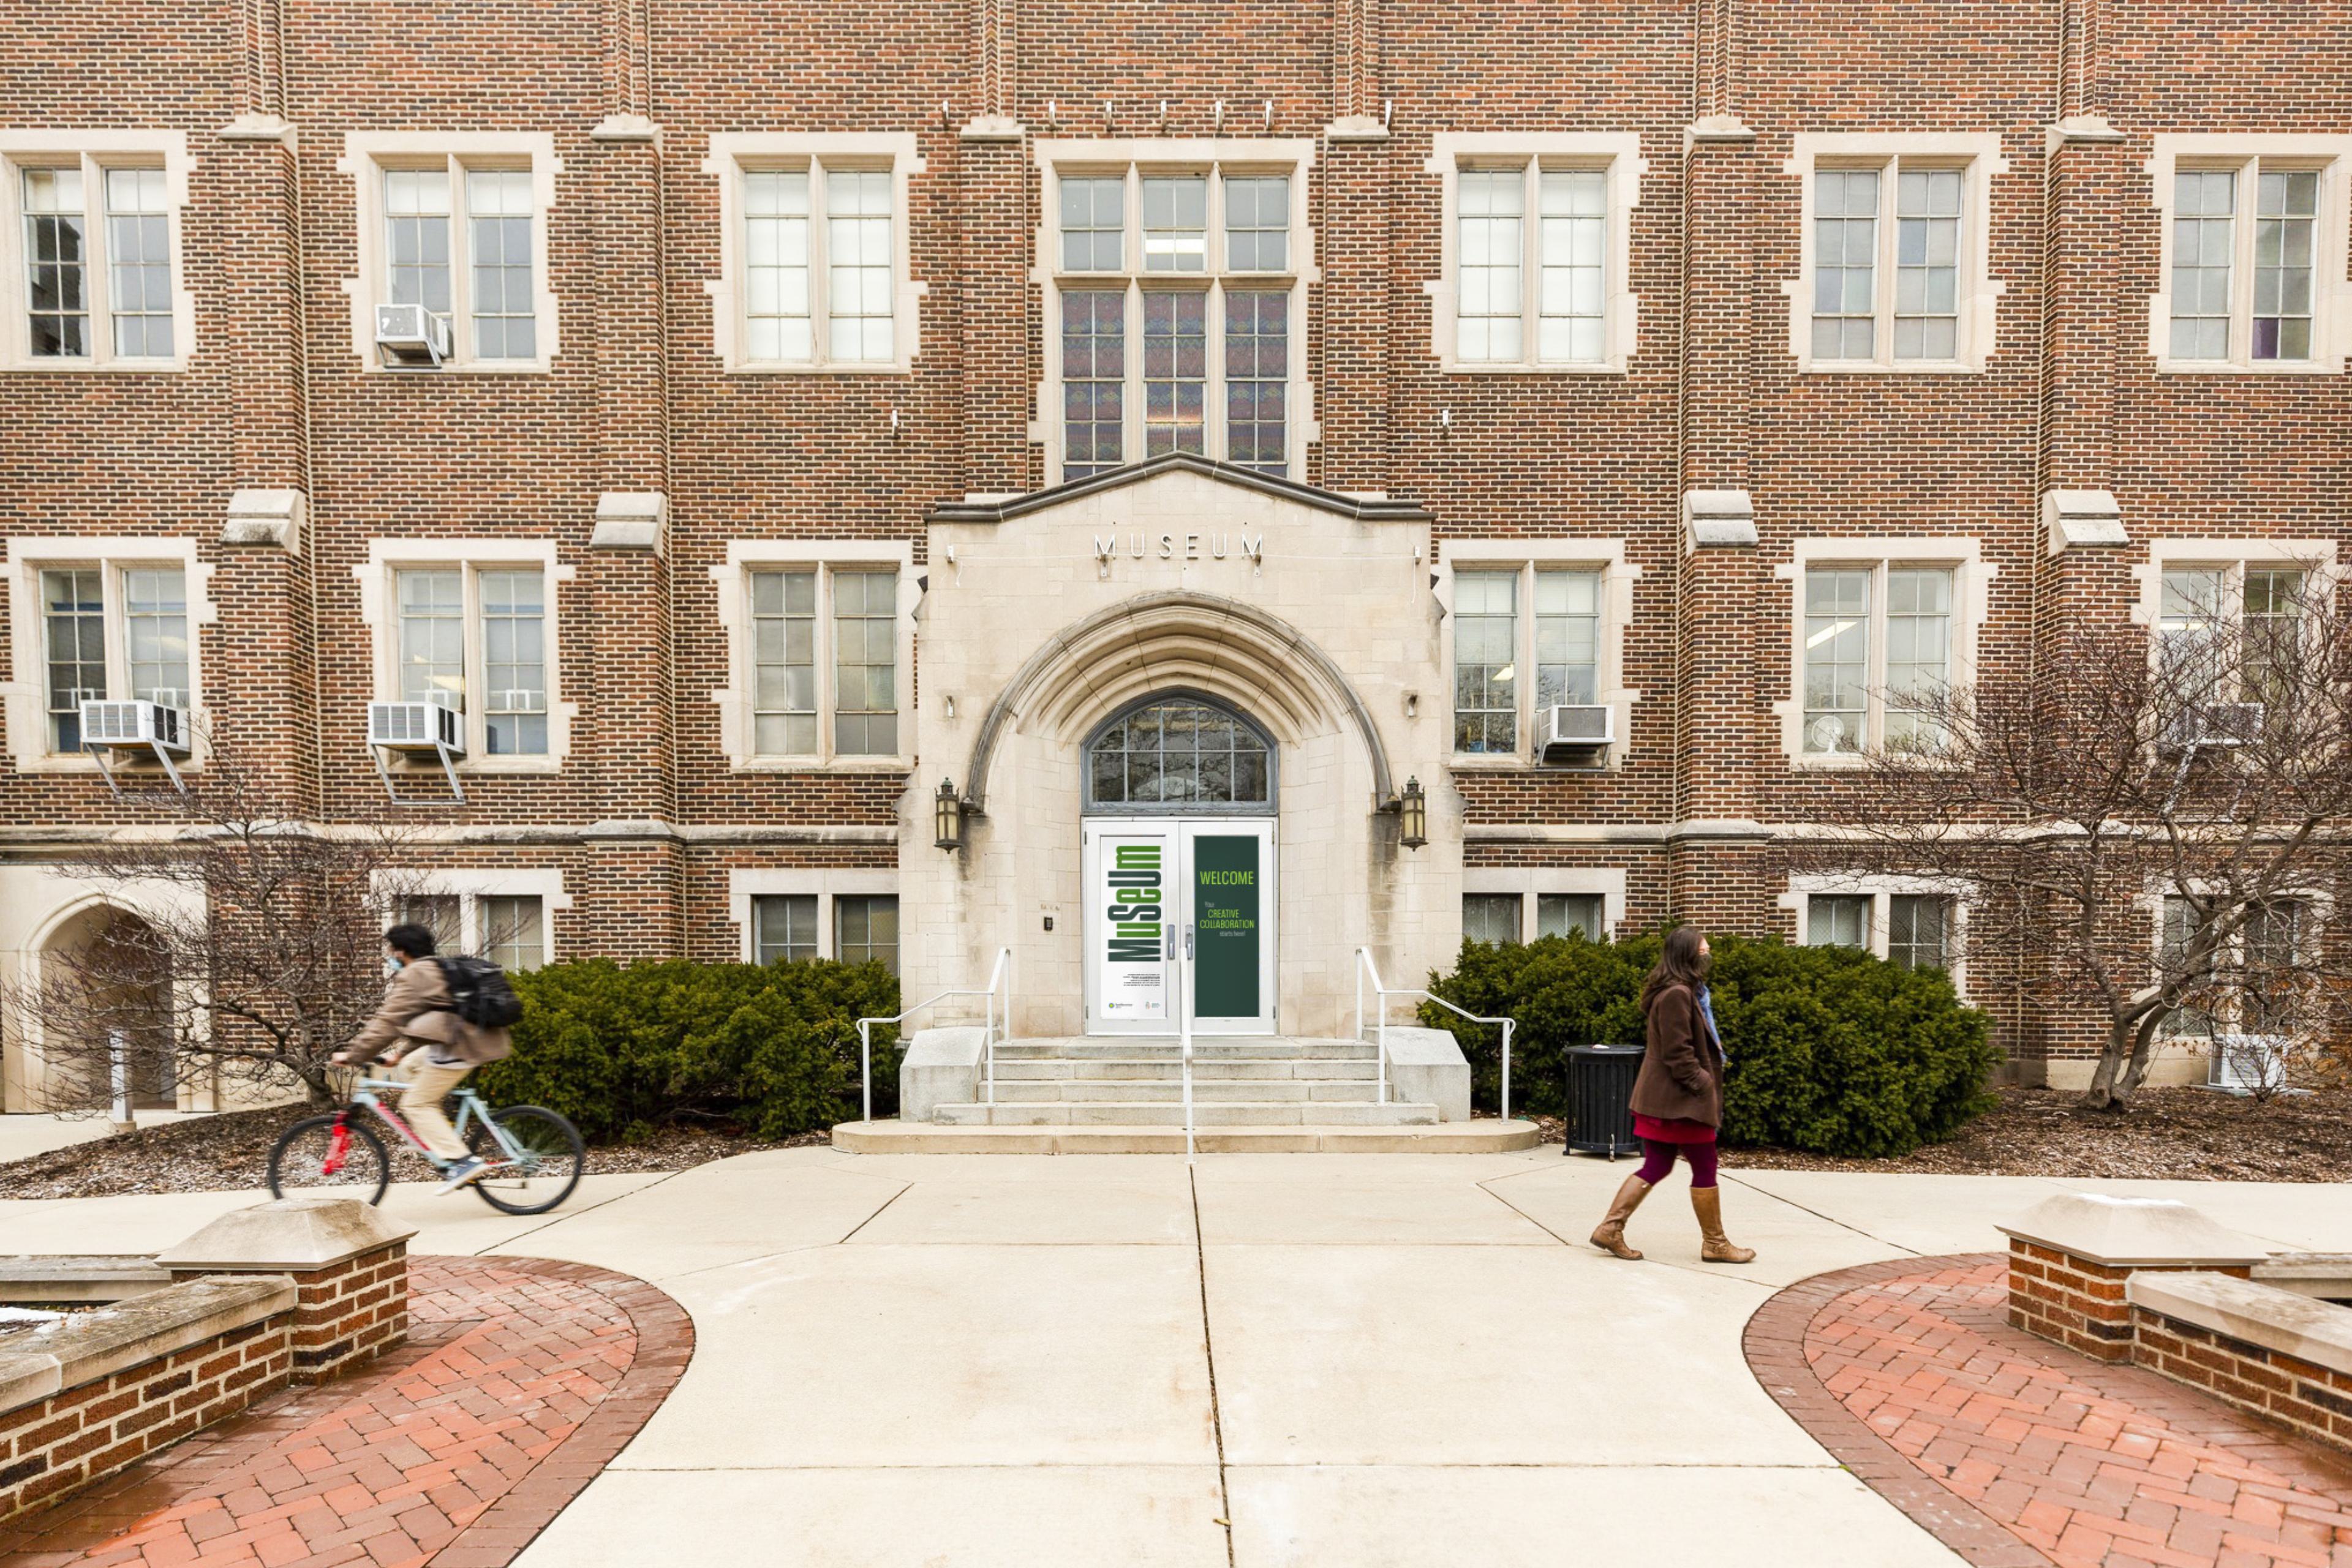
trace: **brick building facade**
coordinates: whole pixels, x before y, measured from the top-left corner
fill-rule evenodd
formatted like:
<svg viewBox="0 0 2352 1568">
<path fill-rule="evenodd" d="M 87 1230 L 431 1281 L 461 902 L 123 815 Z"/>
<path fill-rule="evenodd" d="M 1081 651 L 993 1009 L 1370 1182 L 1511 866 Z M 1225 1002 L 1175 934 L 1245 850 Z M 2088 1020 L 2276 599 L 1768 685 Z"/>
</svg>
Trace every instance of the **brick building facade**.
<svg viewBox="0 0 2352 1568">
<path fill-rule="evenodd" d="M 1855 807 L 1843 759 L 1897 723 L 1905 679 L 2030 671 L 2038 641 L 2084 617 L 2158 617 L 2168 571 L 2216 572 L 2231 590 L 2347 545 L 2352 12 L 2343 5 L 2114 4 L 1437 5 L 1372 0 L 781 7 L 679 0 L 431 8 L 330 0 L 41 0 L 0 17 L 5 593 L 0 593 L 0 949 L 20 974 L 96 916 L 55 858 L 129 821 L 82 742 L 82 699 L 145 699 L 191 712 L 186 769 L 233 751 L 333 823 L 398 813 L 451 928 L 508 957 L 889 955 L 914 993 L 974 984 L 1011 948 L 1019 1027 L 1072 1033 L 1166 995 L 1110 980 L 1090 887 L 1140 832 L 1186 856 L 1191 816 L 1265 818 L 1255 978 L 1223 1017 L 1306 1029 L 1339 1024 L 1362 946 L 1393 980 L 1443 963 L 1460 935 L 1646 928 L 1670 917 L 1954 962 L 1960 919 L 1931 889 L 1822 892 L 1787 872 L 1775 844 Z M 2085 1033 L 1969 975 L 2028 1073 L 2080 1074 Z M 403 701 L 450 709 L 452 755 L 370 742 L 417 719 Z M 964 847 L 932 847 L 940 780 L 967 805 Z M 35 1089 L 38 1042 L 8 1042 L 9 1108 Z M 1426 790 L 1429 843 L 1400 844 L 1405 784 Z"/>
</svg>

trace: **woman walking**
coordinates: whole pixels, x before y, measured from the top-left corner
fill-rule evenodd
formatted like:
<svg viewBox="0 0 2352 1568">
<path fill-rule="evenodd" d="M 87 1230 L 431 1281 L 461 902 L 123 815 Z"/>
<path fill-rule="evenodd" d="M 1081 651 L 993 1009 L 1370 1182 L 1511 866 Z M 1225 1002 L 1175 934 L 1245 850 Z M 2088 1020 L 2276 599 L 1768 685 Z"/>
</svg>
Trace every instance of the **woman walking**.
<svg viewBox="0 0 2352 1568">
<path fill-rule="evenodd" d="M 1624 1225 L 1654 1186 L 1670 1173 L 1678 1152 L 1691 1166 L 1692 1200 L 1703 1238 L 1701 1260 L 1738 1264 L 1753 1261 L 1755 1252 L 1731 1244 L 1723 1228 L 1717 1176 L 1717 1139 L 1722 1114 L 1723 1051 L 1706 982 L 1712 954 L 1704 935 L 1695 927 L 1682 926 L 1667 934 L 1660 961 L 1645 981 L 1641 1001 L 1647 1020 L 1645 1053 L 1630 1102 L 1644 1152 L 1643 1164 L 1622 1185 L 1591 1243 L 1621 1258 L 1638 1259 L 1643 1255 L 1625 1242 Z"/>
</svg>

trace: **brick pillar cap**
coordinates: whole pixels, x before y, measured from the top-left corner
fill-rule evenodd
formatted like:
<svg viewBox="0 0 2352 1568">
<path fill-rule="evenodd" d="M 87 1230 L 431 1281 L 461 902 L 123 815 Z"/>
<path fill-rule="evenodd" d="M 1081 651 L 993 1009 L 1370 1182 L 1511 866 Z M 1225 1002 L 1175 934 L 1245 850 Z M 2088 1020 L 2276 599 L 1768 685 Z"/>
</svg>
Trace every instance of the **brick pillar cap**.
<svg viewBox="0 0 2352 1568">
<path fill-rule="evenodd" d="M 155 1258 L 158 1266 L 183 1272 L 312 1272 L 414 1236 L 416 1229 L 396 1226 L 373 1206 L 353 1198 L 311 1196 L 268 1202 L 223 1215 Z"/>
<path fill-rule="evenodd" d="M 2014 1222 L 1996 1227 L 2013 1239 L 2041 1245 L 2102 1265 L 2205 1267 L 2251 1264 L 2266 1258 L 2273 1250 L 2253 1238 L 2225 1228 L 2189 1205 L 2168 1199 L 2126 1197 L 2093 1193 L 2063 1193 L 2043 1200 Z"/>
</svg>

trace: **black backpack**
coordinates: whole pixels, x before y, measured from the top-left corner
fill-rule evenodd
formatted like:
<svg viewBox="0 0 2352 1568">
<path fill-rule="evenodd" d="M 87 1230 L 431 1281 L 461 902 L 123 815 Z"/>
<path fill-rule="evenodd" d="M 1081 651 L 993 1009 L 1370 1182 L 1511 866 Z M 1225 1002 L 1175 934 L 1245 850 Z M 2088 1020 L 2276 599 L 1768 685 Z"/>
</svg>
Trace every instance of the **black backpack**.
<svg viewBox="0 0 2352 1568">
<path fill-rule="evenodd" d="M 519 1022 L 524 1009 L 500 966 L 487 959 L 467 955 L 443 955 L 436 958 L 450 994 L 448 1008 L 468 1025 L 486 1029 L 505 1029 Z"/>
</svg>

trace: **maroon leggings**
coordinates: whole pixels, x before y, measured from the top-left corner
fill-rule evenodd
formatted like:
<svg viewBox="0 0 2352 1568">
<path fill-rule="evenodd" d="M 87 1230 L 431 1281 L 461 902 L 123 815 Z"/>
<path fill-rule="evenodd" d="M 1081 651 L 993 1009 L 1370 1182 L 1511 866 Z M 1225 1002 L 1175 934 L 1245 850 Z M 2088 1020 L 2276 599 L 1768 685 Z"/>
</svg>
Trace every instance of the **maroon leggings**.
<svg viewBox="0 0 2352 1568">
<path fill-rule="evenodd" d="M 1695 1188 L 1712 1188 L 1717 1184 L 1717 1151 L 1714 1142 L 1685 1143 L 1643 1139 L 1644 1160 L 1638 1174 L 1644 1183 L 1655 1185 L 1671 1173 L 1677 1153 L 1688 1161 L 1692 1172 L 1691 1185 Z"/>
</svg>

